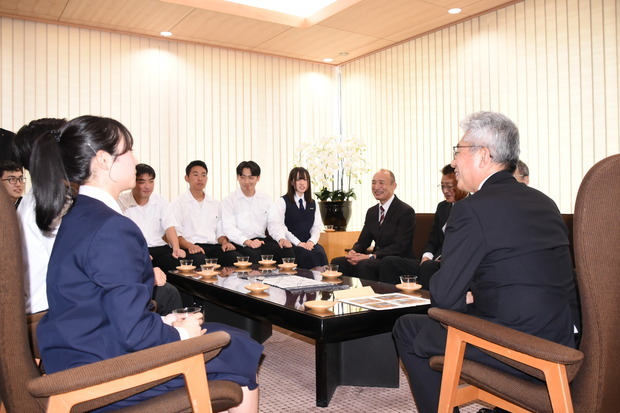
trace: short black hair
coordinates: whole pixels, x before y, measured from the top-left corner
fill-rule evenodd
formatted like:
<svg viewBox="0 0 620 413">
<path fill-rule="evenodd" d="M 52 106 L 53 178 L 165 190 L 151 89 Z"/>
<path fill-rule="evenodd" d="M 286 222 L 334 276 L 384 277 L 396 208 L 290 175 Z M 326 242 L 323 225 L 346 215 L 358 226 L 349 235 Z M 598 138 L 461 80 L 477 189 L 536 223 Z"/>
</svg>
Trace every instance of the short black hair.
<svg viewBox="0 0 620 413">
<path fill-rule="evenodd" d="M 142 163 L 136 165 L 136 178 L 138 178 L 142 175 L 144 174 L 148 174 L 152 179 L 156 179 L 156 174 L 154 169 L 149 165 Z"/>
<path fill-rule="evenodd" d="M 189 176 L 190 173 L 192 168 L 198 166 L 199 166 L 205 169 L 208 175 L 208 169 L 206 163 L 200 160 L 194 160 L 188 164 L 185 170 L 186 174 L 186 176 Z"/>
<path fill-rule="evenodd" d="M 442 175 L 447 175 L 456 173 L 455 172 L 455 168 L 452 167 L 451 164 L 450 164 L 443 166 L 441 173 L 442 171 Z"/>
<path fill-rule="evenodd" d="M 9 160 L 3 160 L 1 161 L 0 162 L 0 176 L 1 176 L 6 172 L 11 172 L 18 171 L 23 173 L 23 168 L 19 163 Z"/>
<path fill-rule="evenodd" d="M 250 160 L 251 161 L 243 161 L 237 166 L 236 171 L 237 176 L 241 176 L 243 172 L 243 169 L 248 168 L 250 169 L 252 177 L 253 176 L 257 176 L 258 178 L 261 174 L 261 169 L 259 165 L 255 162 Z"/>
</svg>

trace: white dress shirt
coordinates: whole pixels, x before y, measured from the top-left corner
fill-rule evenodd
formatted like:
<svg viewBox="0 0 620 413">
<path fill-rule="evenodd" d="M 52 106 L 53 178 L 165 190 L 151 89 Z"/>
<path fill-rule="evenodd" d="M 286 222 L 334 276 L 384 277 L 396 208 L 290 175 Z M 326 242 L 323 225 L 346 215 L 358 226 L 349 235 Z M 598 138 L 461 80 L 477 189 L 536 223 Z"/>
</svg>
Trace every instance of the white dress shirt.
<svg viewBox="0 0 620 413">
<path fill-rule="evenodd" d="M 168 202 L 162 195 L 156 194 L 152 194 L 145 205 L 138 205 L 131 191 L 119 195 L 118 202 L 121 207 L 123 214 L 135 222 L 142 232 L 147 242 L 149 248 L 167 245 L 163 238 L 168 228 L 177 226 L 172 210 Z"/>
<path fill-rule="evenodd" d="M 274 220 L 275 220 L 286 228 L 285 229 L 285 235 L 286 239 L 296 246 L 301 242 L 312 241 L 315 245 L 318 243 L 322 227 L 321 217 L 317 202 L 315 202 L 315 208 L 314 223 L 310 230 L 310 239 L 305 241 L 300 240 L 285 227 L 285 218 L 286 206 L 286 201 L 281 197 L 276 200 L 274 211 L 275 215 Z M 299 201 L 301 199 L 305 209 L 307 209 L 307 205 L 304 199 L 295 194 L 294 202 L 298 209 Z"/>
<path fill-rule="evenodd" d="M 49 309 L 46 291 L 46 277 L 48 264 L 58 228 L 57 226 L 51 233 L 43 233 L 36 224 L 35 201 L 34 196 L 31 189 L 23 198 L 17 210 L 18 220 L 21 228 L 23 261 L 24 269 L 25 305 L 27 314 L 32 314 Z"/>
<path fill-rule="evenodd" d="M 257 191 L 252 197 L 246 197 L 240 188 L 239 188 L 229 195 L 222 201 L 221 210 L 223 231 L 230 241 L 242 246 L 245 241 L 257 238 L 265 238 L 267 228 L 272 237 L 276 241 L 284 237 L 283 228 L 274 220 L 275 216 L 272 210 L 273 202 L 271 198 L 267 195 Z"/>
<path fill-rule="evenodd" d="M 172 212 L 176 222 L 175 226 L 178 236 L 182 236 L 186 240 L 191 243 L 212 244 L 218 244 L 218 238 L 223 235 L 221 227 L 220 216 L 220 202 L 206 194 L 203 200 L 200 202 L 196 200 L 189 190 L 172 202 Z"/>
</svg>

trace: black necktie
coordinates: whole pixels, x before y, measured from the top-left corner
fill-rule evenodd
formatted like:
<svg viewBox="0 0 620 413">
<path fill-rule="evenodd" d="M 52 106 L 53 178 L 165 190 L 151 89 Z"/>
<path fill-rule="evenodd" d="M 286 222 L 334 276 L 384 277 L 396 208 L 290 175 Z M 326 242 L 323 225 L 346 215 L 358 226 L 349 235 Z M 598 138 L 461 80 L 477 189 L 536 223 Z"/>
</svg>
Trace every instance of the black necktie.
<svg viewBox="0 0 620 413">
<path fill-rule="evenodd" d="M 299 199 L 299 209 L 303 211 L 305 209 L 303 203 L 302 199 Z"/>
<path fill-rule="evenodd" d="M 385 210 L 382 205 L 381 207 L 380 205 L 380 212 L 381 210 L 379 221 L 379 225 L 381 226 L 384 220 L 385 216 Z"/>
</svg>

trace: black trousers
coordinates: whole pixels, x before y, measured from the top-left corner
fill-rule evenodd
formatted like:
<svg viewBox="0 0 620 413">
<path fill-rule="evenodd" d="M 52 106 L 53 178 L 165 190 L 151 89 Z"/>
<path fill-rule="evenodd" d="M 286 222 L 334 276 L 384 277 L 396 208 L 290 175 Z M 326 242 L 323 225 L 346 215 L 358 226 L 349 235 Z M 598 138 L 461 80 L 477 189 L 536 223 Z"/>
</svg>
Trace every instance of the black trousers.
<svg viewBox="0 0 620 413">
<path fill-rule="evenodd" d="M 175 309 L 183 307 L 182 302 L 181 296 L 179 292 L 176 287 L 169 283 L 167 283 L 162 286 L 155 286 L 154 289 L 153 299 L 157 302 L 157 313 L 163 316 L 171 313 Z"/>
<path fill-rule="evenodd" d="M 357 277 L 361 279 L 365 279 L 375 281 L 379 281 L 380 279 L 379 272 L 381 259 L 368 259 L 360 261 L 355 265 L 350 264 L 345 256 L 332 259 L 331 264 L 339 265 L 339 272 L 343 272 L 343 275 Z"/>
<path fill-rule="evenodd" d="M 295 254 L 292 248 L 281 248 L 279 244 L 275 240 L 270 237 L 265 238 L 255 238 L 264 242 L 262 246 L 258 248 L 253 248 L 242 245 L 234 244 L 240 254 L 244 256 L 249 256 L 252 263 L 257 264 L 262 259 L 260 255 L 273 255 L 275 260 L 279 263 L 282 263 L 282 258 L 295 258 Z"/>
<path fill-rule="evenodd" d="M 193 265 L 200 269 L 200 265 L 205 264 L 205 258 L 217 258 L 220 265 L 224 267 L 231 266 L 237 261 L 237 256 L 243 255 L 237 250 L 223 252 L 220 244 L 202 244 L 198 243 L 197 245 L 201 247 L 204 251 L 204 253 L 188 254 L 187 258 L 193 260 Z"/>
<path fill-rule="evenodd" d="M 398 319 L 393 329 L 393 335 L 399 355 L 408 374 L 411 388 L 419 413 L 437 413 L 441 384 L 442 374 L 430 368 L 429 361 L 430 357 L 444 354 L 447 331 L 441 324 L 426 315 L 405 315 Z M 467 346 L 465 358 L 482 363 L 533 382 L 540 382 L 520 371 L 504 364 L 494 358 L 471 346 Z"/>
<path fill-rule="evenodd" d="M 429 289 L 430 285 L 430 280 L 434 273 L 438 271 L 440 267 L 440 261 L 428 260 L 422 263 L 419 260 L 394 256 L 383 257 L 380 266 L 380 281 L 393 284 L 400 284 L 400 275 L 418 275 L 418 284 L 421 284 L 423 289 Z"/>
</svg>

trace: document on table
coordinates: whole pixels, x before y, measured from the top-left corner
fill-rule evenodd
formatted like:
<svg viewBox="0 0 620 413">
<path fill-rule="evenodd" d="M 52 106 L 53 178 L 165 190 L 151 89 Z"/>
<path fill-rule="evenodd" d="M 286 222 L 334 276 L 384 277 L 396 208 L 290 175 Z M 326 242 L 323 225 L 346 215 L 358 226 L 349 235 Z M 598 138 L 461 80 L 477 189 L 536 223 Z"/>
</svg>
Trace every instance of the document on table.
<svg viewBox="0 0 620 413">
<path fill-rule="evenodd" d="M 389 294 L 380 294 L 353 298 L 339 299 L 338 301 L 368 309 L 379 310 L 384 310 L 416 306 L 430 304 L 430 300 L 425 298 L 399 293 L 391 293 Z"/>
</svg>

